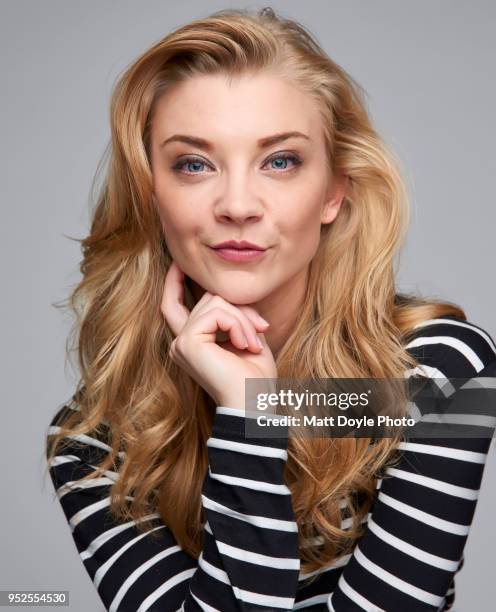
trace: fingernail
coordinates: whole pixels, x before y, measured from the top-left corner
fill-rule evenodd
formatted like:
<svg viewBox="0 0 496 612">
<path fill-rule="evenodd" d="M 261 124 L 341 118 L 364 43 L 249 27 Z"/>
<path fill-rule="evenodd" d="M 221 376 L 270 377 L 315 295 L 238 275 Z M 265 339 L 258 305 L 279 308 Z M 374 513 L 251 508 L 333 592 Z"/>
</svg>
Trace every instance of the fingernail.
<svg viewBox="0 0 496 612">
<path fill-rule="evenodd" d="M 263 344 L 258 336 L 257 337 L 257 342 L 260 348 L 263 349 Z"/>
<path fill-rule="evenodd" d="M 269 325 L 271 324 L 260 316 L 259 317 L 259 318 L 262 323 L 263 324 L 268 326 Z"/>
</svg>

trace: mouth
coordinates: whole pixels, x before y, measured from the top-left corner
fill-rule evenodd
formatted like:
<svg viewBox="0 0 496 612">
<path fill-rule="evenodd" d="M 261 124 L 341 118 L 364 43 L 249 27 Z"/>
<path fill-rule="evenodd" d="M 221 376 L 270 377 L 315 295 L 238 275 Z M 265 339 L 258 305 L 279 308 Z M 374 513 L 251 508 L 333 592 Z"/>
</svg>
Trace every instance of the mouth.
<svg viewBox="0 0 496 612">
<path fill-rule="evenodd" d="M 266 250 L 265 247 L 244 240 L 240 241 L 233 240 L 229 240 L 212 246 L 212 248 L 217 249 L 225 249 L 227 248 L 239 250 L 257 250 L 261 251 Z"/>
<path fill-rule="evenodd" d="M 225 260 L 239 263 L 255 261 L 261 259 L 267 251 L 267 249 L 256 248 L 235 248 L 231 246 L 225 247 L 210 247 L 213 252 L 218 256 Z"/>
</svg>

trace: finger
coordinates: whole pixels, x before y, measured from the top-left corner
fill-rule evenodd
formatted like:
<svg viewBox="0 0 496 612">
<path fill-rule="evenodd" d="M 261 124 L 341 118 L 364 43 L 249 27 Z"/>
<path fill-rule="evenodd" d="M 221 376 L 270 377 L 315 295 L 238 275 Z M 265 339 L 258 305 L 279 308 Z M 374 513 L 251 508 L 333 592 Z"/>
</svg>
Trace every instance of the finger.
<svg viewBox="0 0 496 612">
<path fill-rule="evenodd" d="M 190 319 L 190 334 L 203 335 L 207 341 L 215 342 L 217 330 L 228 332 L 231 343 L 236 347 L 240 349 L 245 349 L 248 345 L 248 341 L 244 333 L 239 317 L 227 311 L 221 307 L 215 307 L 201 313 L 194 319 Z"/>
<path fill-rule="evenodd" d="M 236 306 L 240 310 L 250 319 L 254 326 L 258 331 L 267 331 L 270 325 L 270 323 L 261 317 L 258 313 L 253 307 L 249 306 Z"/>
<path fill-rule="evenodd" d="M 261 332 L 257 334 L 257 335 L 262 344 L 263 348 L 269 347 L 264 333 L 262 332 Z"/>
<path fill-rule="evenodd" d="M 184 303 L 184 273 L 173 259 L 167 272 L 164 284 L 164 289 L 161 304 L 161 311 L 172 331 L 176 336 L 179 334 L 189 318 L 190 312 Z"/>
<path fill-rule="evenodd" d="M 206 291 L 205 291 L 201 298 L 198 301 L 193 308 L 191 312 L 191 315 L 196 314 L 201 310 L 202 310 L 204 305 L 208 303 L 214 296 L 210 292 Z"/>
<path fill-rule="evenodd" d="M 263 349 L 259 342 L 257 335 L 256 326 L 260 327 L 260 323 L 258 321 L 255 325 L 247 314 L 246 315 L 241 308 L 232 304 L 216 294 L 199 312 L 205 313 L 214 308 L 220 307 L 239 319 L 245 336 L 248 342 L 248 348 L 253 351 L 259 352 Z M 267 326 L 263 326 L 262 329 L 265 330 Z M 254 318 L 253 314 L 249 315 Z"/>
</svg>

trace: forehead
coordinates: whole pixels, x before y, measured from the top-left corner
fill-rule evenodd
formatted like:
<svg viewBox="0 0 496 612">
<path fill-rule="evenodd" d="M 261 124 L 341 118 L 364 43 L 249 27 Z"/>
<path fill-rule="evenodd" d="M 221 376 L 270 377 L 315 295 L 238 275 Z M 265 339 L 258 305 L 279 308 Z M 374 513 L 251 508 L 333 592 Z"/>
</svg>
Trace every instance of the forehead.
<svg viewBox="0 0 496 612">
<path fill-rule="evenodd" d="M 282 77 L 263 73 L 252 75 L 244 75 L 235 77 L 230 80 L 224 75 L 205 75 L 192 77 L 174 86 L 160 97 L 157 102 L 153 118 L 152 129 L 160 139 L 174 132 L 193 133 L 207 138 L 212 137 L 233 136 L 240 139 L 244 136 L 255 139 L 279 132 L 294 130 L 301 131 L 317 141 L 322 128 L 320 115 L 317 103 L 313 98 Z"/>
</svg>

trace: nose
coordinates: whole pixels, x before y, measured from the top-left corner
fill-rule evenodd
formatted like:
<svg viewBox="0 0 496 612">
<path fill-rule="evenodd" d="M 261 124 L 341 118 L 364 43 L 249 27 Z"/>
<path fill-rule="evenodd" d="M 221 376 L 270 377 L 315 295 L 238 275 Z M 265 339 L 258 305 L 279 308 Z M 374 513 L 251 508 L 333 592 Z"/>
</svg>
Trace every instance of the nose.
<svg viewBox="0 0 496 612">
<path fill-rule="evenodd" d="M 231 222 L 239 224 L 249 222 L 254 222 L 260 219 L 263 214 L 263 205 L 259 196 L 255 192 L 254 179 L 250 179 L 248 173 L 241 171 L 235 174 L 226 175 L 221 187 L 222 191 L 217 199 L 214 210 L 214 214 L 219 222 Z"/>
</svg>

